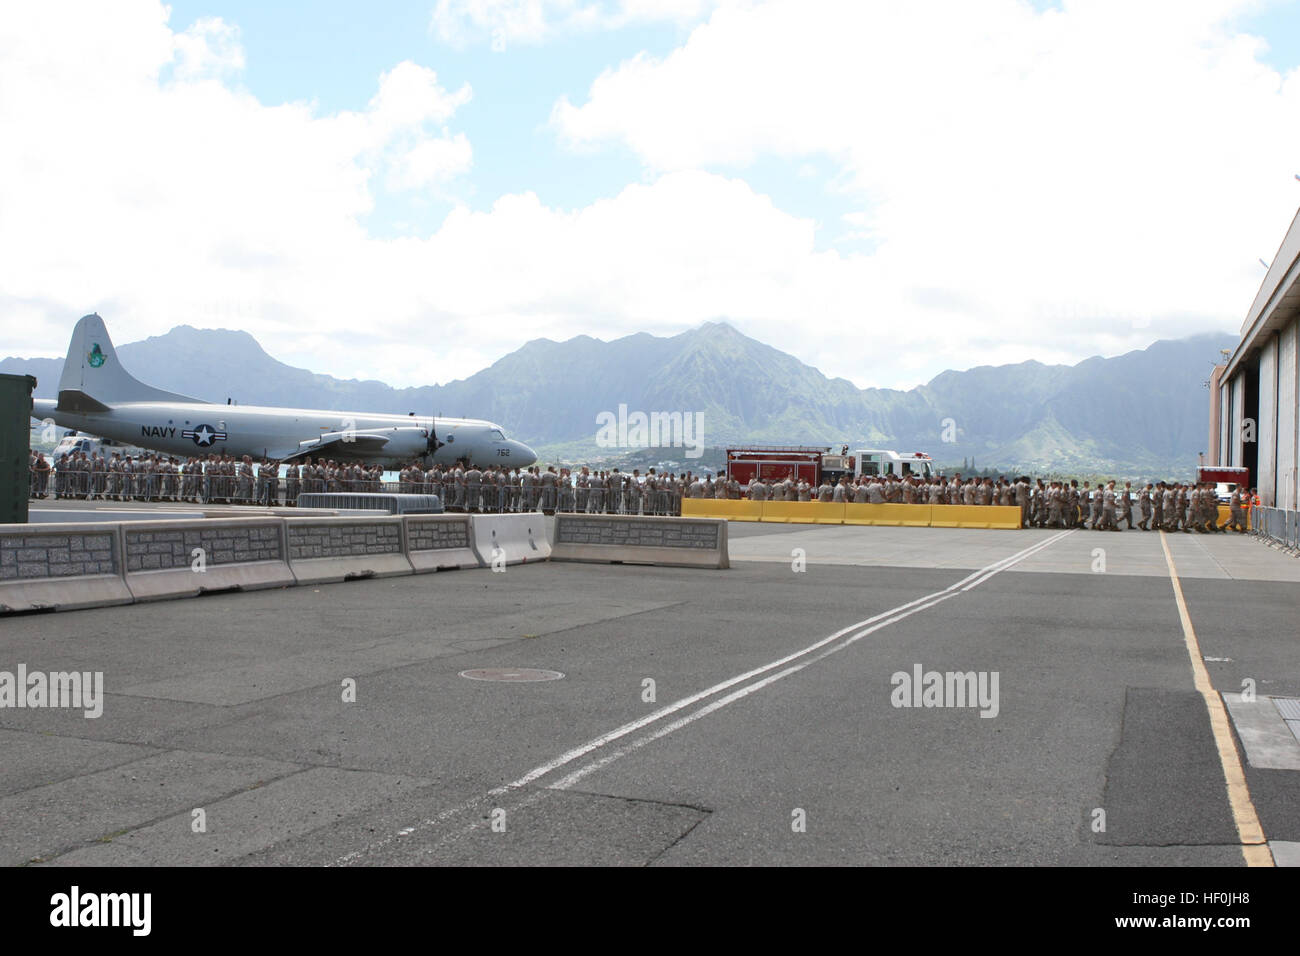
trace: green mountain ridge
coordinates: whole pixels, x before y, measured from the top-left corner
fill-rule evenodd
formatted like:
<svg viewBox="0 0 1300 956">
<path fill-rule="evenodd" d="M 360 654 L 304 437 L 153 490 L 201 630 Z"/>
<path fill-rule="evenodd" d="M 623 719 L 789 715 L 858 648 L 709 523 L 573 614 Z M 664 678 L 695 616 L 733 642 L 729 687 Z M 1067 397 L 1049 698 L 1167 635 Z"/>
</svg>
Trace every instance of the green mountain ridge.
<svg viewBox="0 0 1300 956">
<path fill-rule="evenodd" d="M 1236 344 L 1228 332 L 1164 341 L 1114 358 L 1092 357 L 1072 366 L 1028 362 L 944 372 L 912 390 L 860 389 L 843 378 L 833 378 L 719 320 L 667 338 L 640 332 L 607 342 L 584 335 L 562 342 L 536 338 L 469 377 L 443 385 L 396 389 L 378 381 L 342 380 L 275 361 L 248 332 L 178 326 L 168 333 L 118 347 L 122 363 L 144 382 L 211 401 L 349 410 L 479 417 L 498 422 L 512 435 L 542 450 L 561 450 L 566 459 L 605 458 L 613 451 L 596 445 L 596 415 L 626 405 L 632 411 L 672 411 L 703 414 L 703 441 L 710 446 L 762 442 L 924 450 L 944 464 L 974 458 L 980 465 L 1035 472 L 1110 472 L 1125 476 L 1188 475 L 1208 440 L 1208 394 L 1202 386 L 1219 349 Z M 0 372 L 36 375 L 38 397 L 54 397 L 62 360 L 7 358 L 0 362 Z M 662 458 L 684 460 L 684 448 L 663 448 Z"/>
</svg>

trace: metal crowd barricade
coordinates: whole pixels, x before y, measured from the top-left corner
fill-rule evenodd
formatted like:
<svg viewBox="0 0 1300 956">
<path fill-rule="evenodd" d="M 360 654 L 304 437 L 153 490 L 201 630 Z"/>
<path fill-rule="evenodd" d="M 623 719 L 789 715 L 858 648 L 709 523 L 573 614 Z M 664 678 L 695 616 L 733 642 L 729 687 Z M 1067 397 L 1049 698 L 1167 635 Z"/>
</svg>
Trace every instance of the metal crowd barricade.
<svg viewBox="0 0 1300 956">
<path fill-rule="evenodd" d="M 115 469 L 110 461 L 103 470 L 84 470 L 66 462 L 62 468 L 52 461 L 48 473 L 29 470 L 29 493 L 82 498 L 93 496 L 109 499 L 143 501 L 193 501 L 197 503 L 274 506 L 294 504 L 302 494 L 328 492 L 361 494 L 390 493 L 436 495 L 452 511 L 494 513 L 553 512 L 635 515 L 680 515 L 682 494 L 675 486 L 650 489 L 640 483 L 579 487 L 571 474 L 568 481 L 519 480 L 466 482 L 429 472 L 414 478 L 391 481 L 373 478 L 319 477 L 314 472 L 294 478 L 281 474 L 281 468 L 263 469 L 255 464 L 251 474 L 242 470 L 241 463 L 209 461 L 177 464 L 174 470 L 158 470 L 138 458 Z"/>
<path fill-rule="evenodd" d="M 42 469 L 35 466 L 29 463 L 29 498 L 42 498 L 48 496 L 52 471 L 49 467 Z"/>
</svg>

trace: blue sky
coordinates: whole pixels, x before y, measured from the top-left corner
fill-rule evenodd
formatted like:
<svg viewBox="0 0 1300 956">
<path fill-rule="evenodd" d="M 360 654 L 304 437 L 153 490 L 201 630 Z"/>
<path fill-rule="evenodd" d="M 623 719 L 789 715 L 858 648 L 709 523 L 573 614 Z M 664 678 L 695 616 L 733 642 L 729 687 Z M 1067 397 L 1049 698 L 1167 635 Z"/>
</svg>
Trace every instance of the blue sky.
<svg viewBox="0 0 1300 956">
<path fill-rule="evenodd" d="M 376 209 L 365 225 L 376 236 L 426 234 L 435 229 L 456 202 L 486 210 L 501 195 L 532 190 L 547 204 L 572 210 L 613 194 L 643 175 L 642 163 L 631 152 L 617 148 L 577 154 L 561 145 L 548 122 L 553 105 L 563 95 L 580 102 L 596 76 L 641 53 L 662 59 L 683 42 L 690 29 L 678 24 L 639 24 L 606 31 L 575 32 L 544 44 L 480 42 L 453 44 L 442 41 L 431 26 L 431 0 L 391 0 L 367 13 L 347 0 L 322 0 L 308 4 L 172 0 L 171 26 L 181 30 L 202 17 L 218 17 L 238 26 L 248 60 L 241 83 L 265 104 L 309 100 L 323 113 L 364 109 L 380 74 L 405 59 L 433 68 L 445 87 L 471 85 L 474 99 L 457 114 L 457 125 L 474 143 L 474 171 L 444 199 L 412 201 L 410 197 L 376 194 Z M 837 221 L 846 204 L 833 164 L 820 156 L 793 162 L 765 156 L 743 168 L 745 179 L 789 212 L 818 221 L 818 246 L 869 251 L 872 243 L 853 240 Z M 1262 59 L 1281 72 L 1300 66 L 1300 3 L 1290 0 L 1263 0 L 1231 21 L 1237 29 L 1266 38 L 1270 49 Z M 1040 11 L 1060 10 L 1058 0 L 1032 0 L 1030 6 Z"/>
<path fill-rule="evenodd" d="M 217 16 L 239 26 L 248 64 L 241 78 L 248 90 L 264 102 L 311 101 L 322 113 L 364 109 L 382 73 L 404 59 L 435 69 L 442 84 L 451 89 L 470 83 L 474 99 L 457 113 L 456 124 L 474 143 L 473 174 L 453 188 L 454 201 L 485 210 L 501 195 L 532 190 L 547 204 L 571 209 L 614 194 L 641 175 L 640 163 L 626 151 L 614 150 L 595 155 L 576 155 L 560 146 L 548 123 L 552 106 L 561 95 L 581 100 L 595 76 L 642 51 L 663 57 L 682 39 L 683 31 L 673 25 L 638 26 L 600 33 L 577 33 L 543 45 L 507 43 L 499 52 L 483 41 L 458 47 L 441 41 L 430 27 L 430 2 L 388 1 L 372 14 L 359 13 L 358 4 L 333 0 L 313 4 L 172 3 L 172 27 L 183 28 L 201 17 Z M 453 199 L 414 204 L 408 198 L 380 195 L 367 226 L 376 236 L 431 232 L 453 206 Z"/>
<path fill-rule="evenodd" d="M 308 5 L 177 1 L 170 4 L 172 29 L 182 30 L 202 17 L 217 17 L 238 26 L 247 64 L 240 77 L 244 87 L 266 104 L 308 100 L 322 113 L 364 109 L 382 73 L 404 59 L 435 69 L 442 85 L 454 89 L 469 82 L 474 98 L 456 114 L 456 127 L 474 143 L 474 170 L 442 199 L 422 199 L 376 192 L 375 212 L 365 222 L 373 236 L 429 234 L 456 203 L 486 211 L 499 196 L 533 190 L 545 204 L 571 210 L 611 196 L 646 174 L 638 157 L 615 146 L 581 153 L 561 144 L 549 122 L 553 106 L 562 96 L 581 102 L 596 76 L 639 54 L 664 58 L 685 40 L 690 30 L 677 24 L 637 24 L 611 30 L 573 32 L 543 44 L 507 42 L 494 49 L 490 40 L 457 45 L 442 41 L 430 24 L 431 3 L 393 0 L 371 15 L 359 15 L 357 4 L 333 0 Z M 821 156 L 792 161 L 763 156 L 744 166 L 744 178 L 760 192 L 772 196 L 784 210 L 819 222 L 818 245 L 857 250 L 871 245 L 851 238 L 838 221 L 846 198 L 836 187 L 836 168 Z"/>
<path fill-rule="evenodd" d="M 16 9 L 0 23 L 0 124 L 10 133 L 0 159 L 0 302 L 9 316 L 0 354 L 60 354 L 72 321 L 94 308 L 123 342 L 185 324 L 246 329 L 279 359 L 330 374 L 415 385 L 466 377 L 535 337 L 670 335 L 717 318 L 858 386 L 912 387 L 947 369 L 1032 360 L 1063 364 L 1144 347 L 1157 339 L 1238 328 L 1300 198 L 1300 0 L 917 0 L 428 0 L 377 5 L 176 0 L 167 16 L 160 0 L 67 1 Z"/>
<path fill-rule="evenodd" d="M 1265 38 L 1269 47 L 1262 59 L 1277 70 L 1285 72 L 1295 69 L 1300 63 L 1300 6 L 1292 0 L 1277 0 L 1277 2 L 1261 3 L 1255 12 L 1243 14 L 1233 22 L 1240 30 Z"/>
</svg>

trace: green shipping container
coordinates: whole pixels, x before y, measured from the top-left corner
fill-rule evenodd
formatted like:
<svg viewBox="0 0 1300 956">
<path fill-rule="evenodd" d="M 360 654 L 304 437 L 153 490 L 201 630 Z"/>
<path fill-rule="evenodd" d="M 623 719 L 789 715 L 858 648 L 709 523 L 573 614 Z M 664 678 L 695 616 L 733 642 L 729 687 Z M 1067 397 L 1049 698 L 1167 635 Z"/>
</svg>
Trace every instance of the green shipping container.
<svg viewBox="0 0 1300 956">
<path fill-rule="evenodd" d="M 33 376 L 0 374 L 0 523 L 26 523 L 28 519 L 30 435 L 30 421 L 32 409 L 32 394 L 37 382 Z"/>
</svg>

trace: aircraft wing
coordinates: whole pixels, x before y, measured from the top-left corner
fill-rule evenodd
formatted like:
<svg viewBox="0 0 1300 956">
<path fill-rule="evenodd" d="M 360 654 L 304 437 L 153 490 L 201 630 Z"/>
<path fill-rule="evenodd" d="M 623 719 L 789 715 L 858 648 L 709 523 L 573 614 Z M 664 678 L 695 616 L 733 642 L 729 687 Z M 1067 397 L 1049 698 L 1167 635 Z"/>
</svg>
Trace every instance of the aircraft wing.
<svg viewBox="0 0 1300 956">
<path fill-rule="evenodd" d="M 367 431 L 342 431 L 322 433 L 319 437 L 300 442 L 296 449 L 288 450 L 281 458 L 285 460 L 306 456 L 357 458 L 407 456 L 422 455 L 427 447 L 427 432 L 422 428 L 398 427 Z"/>
</svg>

